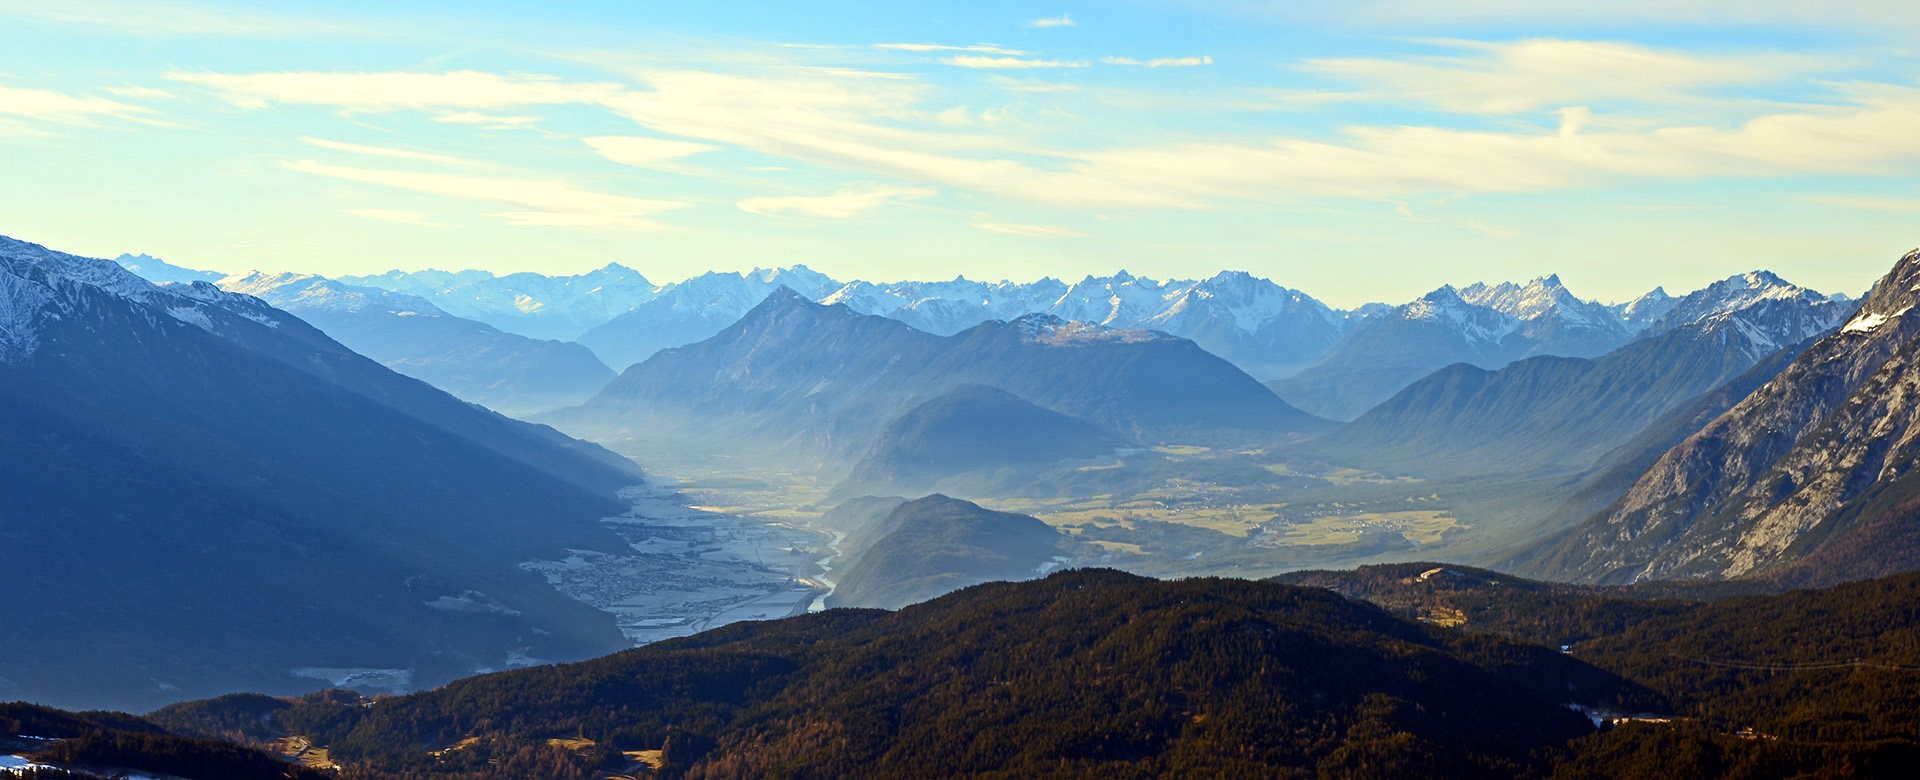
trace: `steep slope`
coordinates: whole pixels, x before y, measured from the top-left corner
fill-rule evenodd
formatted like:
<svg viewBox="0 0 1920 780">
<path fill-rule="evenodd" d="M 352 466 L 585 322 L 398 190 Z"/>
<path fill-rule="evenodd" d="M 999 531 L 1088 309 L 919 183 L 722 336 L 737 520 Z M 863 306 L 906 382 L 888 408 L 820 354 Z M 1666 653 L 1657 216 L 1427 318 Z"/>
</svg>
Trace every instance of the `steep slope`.
<svg viewBox="0 0 1920 780">
<path fill-rule="evenodd" d="M 480 321 L 506 332 L 538 339 L 575 340 L 583 333 L 656 296 L 660 290 L 635 270 L 616 264 L 611 264 L 586 274 L 553 276 L 527 272 L 498 276 L 486 271 L 462 271 L 453 273 L 431 270 L 416 272 L 391 271 L 383 275 L 339 277 L 338 281 L 349 285 L 378 288 L 422 297 L 455 316 Z"/>
<path fill-rule="evenodd" d="M 612 379 L 615 373 L 583 346 L 567 342 L 537 340 L 502 331 L 485 323 L 453 316 L 419 297 L 365 287 L 355 287 L 314 275 L 252 273 L 224 278 L 217 283 L 225 290 L 256 296 L 305 320 L 351 349 L 405 375 L 424 381 L 461 398 L 512 416 L 583 403 Z"/>
<path fill-rule="evenodd" d="M 1092 458 L 1111 453 L 1123 440 L 1091 423 L 1038 407 L 1010 393 L 990 387 L 973 385 L 958 388 L 911 409 L 889 425 L 843 483 L 832 492 L 839 496 L 925 493 L 943 479 L 972 472 L 1039 467 L 1065 460 Z"/>
<path fill-rule="evenodd" d="M 1493 372 L 1461 363 L 1420 379 L 1350 424 L 1304 448 L 1317 456 L 1373 469 L 1436 476 L 1581 470 L 1594 464 L 1602 455 L 1632 439 L 1646 424 L 1736 377 L 1784 347 L 1800 344 L 1837 326 L 1846 313 L 1841 306 L 1814 292 L 1781 283 L 1774 290 L 1787 293 L 1733 300 L 1712 287 L 1681 299 L 1663 319 L 1661 332 L 1594 359 L 1539 357 L 1524 359 Z M 1699 319 L 1676 325 L 1678 317 L 1696 315 Z M 1714 286 L 1735 285 L 1742 276 Z"/>
<path fill-rule="evenodd" d="M 1636 695 L 1634 688 L 1554 651 L 1495 640 L 1438 633 L 1325 591 L 1233 580 L 1153 581 L 1109 571 L 1073 571 L 1033 582 L 979 586 L 894 613 L 851 609 L 733 627 L 585 663 L 482 677 L 368 708 L 345 705 L 299 707 L 276 717 L 328 747 L 333 759 L 372 773 L 483 778 L 562 773 L 527 769 L 529 759 L 555 760 L 572 773 L 619 771 L 631 762 L 617 751 L 656 751 L 664 777 L 1288 777 L 1511 776 L 1543 764 L 1532 752 L 1593 731 L 1565 702 L 1604 704 Z M 579 753 L 537 750 L 556 734 L 585 741 Z M 420 747 L 465 744 L 435 759 Z"/>
<path fill-rule="evenodd" d="M 800 264 L 786 269 L 758 269 L 742 274 L 712 272 L 663 288 L 657 295 L 581 334 L 577 340 L 619 371 L 647 359 L 660 350 L 701 342 L 722 331 L 779 288 L 793 289 L 810 300 L 825 298 L 842 285 Z"/>
<path fill-rule="evenodd" d="M 1052 411 L 1081 418 L 1130 437 L 1142 431 L 1247 430 L 1275 433 L 1320 429 L 1325 423 L 1291 408 L 1238 369 L 1183 339 L 1150 332 L 1113 330 L 1040 315 L 984 324 L 948 338 L 927 334 L 890 318 L 857 315 L 843 306 L 823 307 L 783 287 L 740 320 L 706 342 L 661 352 L 626 371 L 589 404 L 550 417 L 571 431 L 594 431 L 596 437 L 659 436 L 677 431 L 697 432 L 701 440 L 690 444 L 816 463 L 821 451 L 855 456 L 875 439 L 885 424 L 926 401 L 965 385 L 992 386 Z"/>
<path fill-rule="evenodd" d="M 936 494 L 896 506 L 874 529 L 878 536 L 845 567 L 827 604 L 833 607 L 869 607 L 896 609 L 986 581 L 1031 579 L 1042 574 L 1044 564 L 1061 552 L 1062 534 L 1031 516 L 987 510 L 972 503 Z"/>
<path fill-rule="evenodd" d="M 1670 451 L 1645 472 L 1620 501 L 1559 539 L 1520 557 L 1521 570 L 1562 578 L 1606 582 L 1685 577 L 1783 577 L 1806 583 L 1833 582 L 1920 567 L 1913 498 L 1920 490 L 1911 468 L 1916 461 L 1913 397 L 1920 384 L 1920 324 L 1905 316 L 1920 297 L 1920 251 L 1906 255 L 1877 285 L 1857 313 L 1837 332 L 1813 345 L 1774 379 Z"/>
<path fill-rule="evenodd" d="M 106 261 L 75 257 L 0 238 L 0 485 L 6 486 L 0 526 L 8 552 L 8 603 L 36 625 L 0 646 L 0 697 L 137 707 L 246 687 L 289 692 L 318 684 L 292 675 L 297 668 L 395 670 L 418 686 L 505 664 L 512 657 L 577 658 L 614 649 L 621 641 L 607 616 L 562 597 L 516 564 L 570 548 L 619 549 L 619 544 L 596 520 L 624 508 L 612 491 L 638 480 L 637 468 L 604 450 L 486 412 L 354 354 L 293 316 L 204 283 L 158 288 Z"/>
</svg>

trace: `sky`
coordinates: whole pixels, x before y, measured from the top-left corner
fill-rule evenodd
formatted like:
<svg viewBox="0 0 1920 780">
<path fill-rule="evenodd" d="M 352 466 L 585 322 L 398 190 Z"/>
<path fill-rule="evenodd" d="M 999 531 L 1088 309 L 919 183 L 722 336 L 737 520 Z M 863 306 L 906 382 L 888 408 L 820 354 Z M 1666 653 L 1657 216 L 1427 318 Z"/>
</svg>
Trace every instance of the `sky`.
<svg viewBox="0 0 1920 780">
<path fill-rule="evenodd" d="M 804 264 L 842 279 L 1068 279 L 1115 273 L 1186 279 L 1243 269 L 1341 306 L 1410 300 L 1435 287 L 1559 275 L 1577 295 L 1613 302 L 1662 286 L 1675 293 L 1761 267 L 1821 291 L 1861 293 L 1920 237 L 1920 5 L 1880 0 L 1830 4 L 1768 0 L 1619 0 L 1609 3 L 1526 0 L 1139 0 L 1135 2 L 460 2 L 81 2 L 0 0 L 0 233 L 81 254 L 149 253 L 185 267 L 348 275 L 428 268 L 577 273 L 618 261 L 661 283 L 712 271 Z"/>
</svg>

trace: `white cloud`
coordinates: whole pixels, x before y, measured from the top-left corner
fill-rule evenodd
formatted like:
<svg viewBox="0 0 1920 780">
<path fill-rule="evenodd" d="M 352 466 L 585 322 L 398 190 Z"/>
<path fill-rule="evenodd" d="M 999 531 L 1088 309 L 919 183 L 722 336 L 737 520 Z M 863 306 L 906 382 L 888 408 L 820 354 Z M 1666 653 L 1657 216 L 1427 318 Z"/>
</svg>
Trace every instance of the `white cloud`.
<svg viewBox="0 0 1920 780">
<path fill-rule="evenodd" d="M 90 124 L 98 118 L 138 118 L 153 113 L 152 109 L 103 98 L 75 96 L 48 90 L 9 87 L 0 84 L 0 115 L 61 124 L 78 125 Z"/>
<path fill-rule="evenodd" d="M 433 117 L 433 121 L 440 123 L 474 125 L 490 129 L 517 129 L 529 127 L 541 121 L 540 117 L 490 114 L 474 111 L 466 111 L 443 114 Z"/>
<path fill-rule="evenodd" d="M 978 69 L 1037 69 L 1060 68 L 1083 68 L 1089 65 L 1085 61 L 1038 60 L 1013 57 L 997 57 L 961 55 L 942 59 L 943 63 L 959 67 Z"/>
<path fill-rule="evenodd" d="M 354 111 L 493 109 L 547 104 L 594 103 L 621 91 L 617 84 L 566 82 L 553 77 L 533 75 L 502 75 L 472 71 L 455 71 L 443 73 L 384 72 L 380 73 L 294 72 L 239 74 L 173 72 L 166 75 L 169 80 L 209 87 L 237 106 L 260 109 L 275 104 L 323 105 Z"/>
<path fill-rule="evenodd" d="M 742 210 L 766 216 L 787 215 L 840 219 L 857 216 L 882 206 L 901 201 L 931 197 L 937 194 L 933 189 L 883 186 L 859 190 L 846 190 L 827 196 L 767 196 L 744 199 L 737 204 Z"/>
<path fill-rule="evenodd" d="M 502 179 L 404 171 L 368 169 L 334 165 L 302 159 L 282 164 L 288 169 L 314 175 L 414 191 L 454 198 L 518 207 L 513 211 L 495 214 L 512 224 L 525 225 L 646 229 L 661 227 L 644 216 L 681 206 L 679 202 L 651 200 L 581 190 L 564 183 L 547 180 Z"/>
<path fill-rule="evenodd" d="M 965 52 L 1011 56 L 1024 56 L 1027 52 L 1003 47 L 995 44 L 953 45 L 914 43 L 885 43 L 873 45 L 878 49 L 918 52 Z"/>
<path fill-rule="evenodd" d="M 1214 60 L 1209 56 L 1194 56 L 1174 58 L 1158 58 L 1146 60 L 1124 57 L 1103 57 L 1102 62 L 1112 65 L 1129 66 L 1142 66 L 1151 68 L 1172 67 L 1192 67 L 1212 65 Z"/>
<path fill-rule="evenodd" d="M 475 161 L 432 153 L 384 147 L 370 146 L 310 137 L 301 137 L 301 141 L 317 147 L 357 154 L 395 158 L 466 167 L 478 167 L 484 164 Z"/>
<path fill-rule="evenodd" d="M 1381 100 L 1420 102 L 1451 111 L 1495 114 L 1524 112 L 1540 108 L 1615 100 L 1666 101 L 1681 100 L 1713 87 L 1763 83 L 1821 67 L 1813 58 L 1776 55 L 1701 56 L 1613 42 L 1536 39 L 1509 43 L 1439 42 L 1459 54 L 1401 59 L 1335 58 L 1308 60 L 1304 67 L 1375 91 Z"/>
<path fill-rule="evenodd" d="M 644 167 L 704 152 L 719 150 L 718 146 L 693 142 L 637 136 L 598 136 L 581 139 L 603 157 L 614 162 L 639 167 Z"/>
<path fill-rule="evenodd" d="M 1032 20 L 1029 24 L 1034 27 L 1042 28 L 1074 27 L 1078 24 L 1073 20 L 1069 14 L 1063 14 L 1058 17 L 1044 18 Z"/>
<path fill-rule="evenodd" d="M 976 229 L 1015 236 L 1049 238 L 1073 238 L 1086 237 L 1086 234 L 1069 228 L 1059 226 L 1003 223 L 977 222 L 969 225 Z"/>
<path fill-rule="evenodd" d="M 1428 126 L 1355 126 L 1330 137 L 1203 138 L 1186 142 L 1100 148 L 1041 144 L 985 125 L 941 125 L 939 112 L 925 109 L 933 88 L 922 81 L 781 68 L 743 75 L 695 71 L 634 71 L 641 88 L 567 83 L 541 77 L 458 74 L 450 82 L 413 73 L 396 82 L 380 74 L 333 75 L 320 94 L 357 107 L 401 107 L 409 96 L 437 111 L 453 100 L 443 86 L 465 86 L 465 102 L 557 101 L 566 98 L 602 106 L 657 135 L 736 148 L 846 172 L 926 186 L 938 185 L 1025 201 L 1077 207 L 1205 207 L 1227 200 L 1275 200 L 1304 194 L 1377 198 L 1416 194 L 1541 191 L 1643 178 L 1788 175 L 1803 173 L 1899 174 L 1920 160 L 1920 89 L 1850 86 L 1837 106 L 1780 111 L 1736 125 L 1669 125 L 1617 121 L 1576 106 L 1562 109 L 1558 128 L 1512 126 L 1474 130 Z M 1496 97 L 1471 90 L 1449 100 L 1485 107 Z M 753 201 L 770 212 L 788 201 Z M 261 90 L 248 89 L 238 99 L 263 99 Z"/>
<path fill-rule="evenodd" d="M 352 209 L 344 212 L 348 214 L 370 219 L 420 226 L 445 227 L 440 223 L 433 222 L 422 212 L 384 209 Z"/>
<path fill-rule="evenodd" d="M 118 87 L 105 87 L 103 91 L 126 98 L 135 99 L 172 99 L 174 95 L 164 90 L 150 87 L 135 85 L 129 85 Z"/>
</svg>

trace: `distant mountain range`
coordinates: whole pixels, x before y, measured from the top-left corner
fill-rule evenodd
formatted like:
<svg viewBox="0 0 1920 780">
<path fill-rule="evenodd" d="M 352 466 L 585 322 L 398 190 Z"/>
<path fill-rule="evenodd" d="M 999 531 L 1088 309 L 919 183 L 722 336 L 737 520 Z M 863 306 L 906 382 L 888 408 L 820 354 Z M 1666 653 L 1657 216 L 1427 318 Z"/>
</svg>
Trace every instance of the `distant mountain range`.
<svg viewBox="0 0 1920 780">
<path fill-rule="evenodd" d="M 809 300 L 898 320 L 930 334 L 952 335 L 989 321 L 1008 321 L 1036 313 L 1118 329 L 1159 331 L 1189 339 L 1265 382 L 1291 403 L 1324 418 L 1349 421 L 1433 371 L 1461 362 L 1492 370 L 1531 356 L 1596 357 L 1634 340 L 1743 305 L 1743 297 L 1793 287 L 1762 271 L 1676 299 L 1659 288 L 1627 303 L 1608 305 L 1576 297 L 1553 275 L 1521 284 L 1446 286 L 1402 307 L 1373 303 L 1348 311 L 1335 310 L 1306 294 L 1242 272 L 1222 272 L 1206 279 L 1159 281 L 1122 272 L 1070 282 L 1046 278 L 1030 283 L 972 281 L 843 282 L 800 265 L 738 273 L 713 272 L 675 283 L 655 284 L 634 270 L 615 264 L 585 274 L 570 276 L 432 270 L 339 278 L 340 283 L 416 296 L 445 313 L 532 338 L 578 341 L 616 371 L 644 360 L 660 350 L 704 341 L 736 321 L 777 288 L 788 287 Z M 188 280 L 209 275 L 173 267 L 149 257 L 123 256 L 157 281 Z M 407 355 L 412 361 L 459 363 L 436 355 Z M 460 372 L 480 379 L 498 372 L 475 370 Z M 442 385 L 467 397 L 466 387 Z"/>
<path fill-rule="evenodd" d="M 610 616 L 569 599 L 517 564 L 537 557 L 560 558 L 569 548 L 617 551 L 625 546 L 596 521 L 626 508 L 613 492 L 640 479 L 637 467 L 603 449 L 475 407 L 354 353 L 302 321 L 249 296 L 227 293 L 206 282 L 156 286 L 115 265 L 0 237 L 0 483 L 6 486 L 0 537 L 5 539 L 7 610 L 33 627 L 0 644 L 0 698 L 140 707 L 242 687 L 288 693 L 319 684 L 317 679 L 371 670 L 407 688 L 538 658 L 580 658 L 622 646 Z"/>
<path fill-rule="evenodd" d="M 1359 322 L 1322 360 L 1291 377 L 1268 383 L 1284 398 L 1310 412 L 1335 420 L 1352 420 L 1429 374 L 1459 362 L 1491 371 L 1532 356 L 1591 358 L 1606 354 L 1635 339 L 1649 337 L 1723 313 L 1750 308 L 1768 300 L 1826 301 L 1828 297 L 1789 284 L 1764 271 L 1733 277 L 1676 300 L 1659 289 L 1629 303 L 1611 307 L 1575 298 L 1554 275 L 1522 285 L 1443 287 L 1416 301 Z M 1834 296 L 1835 308 L 1845 308 L 1846 296 Z M 1756 344 L 1770 337 L 1755 333 Z"/>
<path fill-rule="evenodd" d="M 661 352 L 627 370 L 588 404 L 543 418 L 603 441 L 641 435 L 683 450 L 712 447 L 818 463 L 816 453 L 829 452 L 846 459 L 868 449 L 886 426 L 916 406 L 970 384 L 997 388 L 1043 408 L 1091 422 L 1128 437 L 1144 432 L 1239 430 L 1271 435 L 1324 430 L 1328 424 L 1287 405 L 1242 371 L 1186 340 L 1156 332 L 1113 329 L 1041 315 L 1027 315 L 1010 322 L 990 321 L 949 337 L 930 334 L 889 318 L 857 314 L 842 304 L 824 306 L 783 287 L 712 339 Z"/>
<path fill-rule="evenodd" d="M 783 269 L 758 269 L 745 273 L 710 273 L 677 283 L 650 287 L 637 274 L 616 265 L 579 277 L 544 277 L 538 285 L 529 273 L 495 278 L 483 272 L 391 272 L 380 276 L 344 277 L 341 281 L 419 295 L 457 316 L 473 318 L 512 332 L 578 340 L 616 368 L 638 363 L 661 349 L 702 341 L 732 323 L 781 285 L 823 304 L 843 304 L 856 313 L 886 316 L 938 335 L 951 335 L 991 320 L 1010 320 L 1035 312 L 1116 328 L 1156 330 L 1186 337 L 1261 378 L 1284 376 L 1316 360 L 1354 320 L 1374 311 L 1337 312 L 1307 295 L 1242 272 L 1224 272 L 1205 280 L 1157 281 L 1120 272 L 1110 277 L 1088 277 L 1074 284 L 1048 278 L 1030 283 L 980 282 L 959 278 L 943 282 L 841 282 L 799 265 Z M 583 307 L 576 301 L 580 290 L 590 290 L 592 305 Z"/>
<path fill-rule="evenodd" d="M 1586 469 L 1663 415 L 1742 374 L 1772 354 L 1834 329 L 1849 313 L 1852 307 L 1761 272 L 1728 279 L 1679 299 L 1657 300 L 1657 313 L 1644 328 L 1644 336 L 1596 358 L 1531 356 L 1492 371 L 1463 361 L 1419 379 L 1343 428 L 1302 447 L 1303 451 L 1351 465 L 1426 476 L 1507 475 Z"/>
<path fill-rule="evenodd" d="M 630 268 L 612 263 L 598 270 L 573 276 L 550 276 L 534 273 L 518 273 L 500 276 L 481 270 L 450 272 L 431 270 L 412 272 L 391 271 L 382 275 L 340 277 L 338 281 L 351 285 L 383 289 L 423 297 L 452 315 L 484 322 L 504 331 L 539 339 L 575 340 L 580 334 L 656 297 L 660 288 Z"/>
</svg>

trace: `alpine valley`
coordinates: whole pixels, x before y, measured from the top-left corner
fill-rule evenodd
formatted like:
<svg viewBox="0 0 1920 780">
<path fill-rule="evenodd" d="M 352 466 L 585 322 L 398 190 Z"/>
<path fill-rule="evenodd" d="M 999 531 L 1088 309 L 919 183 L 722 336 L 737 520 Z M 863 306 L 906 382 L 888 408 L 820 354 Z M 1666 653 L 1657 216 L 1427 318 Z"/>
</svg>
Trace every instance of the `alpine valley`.
<svg viewBox="0 0 1920 780">
<path fill-rule="evenodd" d="M 0 773 L 22 777 L 311 778 L 1529 777 L 1889 777 L 1920 772 L 1920 475 L 1919 249 L 1906 255 L 1860 299 L 1804 288 L 1762 269 L 1610 303 L 1579 298 L 1556 277 L 1441 288 L 1412 301 L 1342 310 L 1243 271 L 1165 282 L 1122 272 L 1075 281 L 840 281 L 804 266 L 704 274 L 662 285 L 618 263 L 576 276 L 427 270 L 332 278 L 286 269 L 213 273 L 134 253 L 103 261 L 0 238 L 0 569 L 10 626 L 1 654 Z"/>
</svg>

